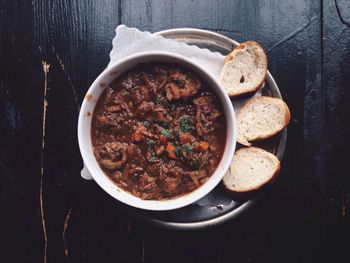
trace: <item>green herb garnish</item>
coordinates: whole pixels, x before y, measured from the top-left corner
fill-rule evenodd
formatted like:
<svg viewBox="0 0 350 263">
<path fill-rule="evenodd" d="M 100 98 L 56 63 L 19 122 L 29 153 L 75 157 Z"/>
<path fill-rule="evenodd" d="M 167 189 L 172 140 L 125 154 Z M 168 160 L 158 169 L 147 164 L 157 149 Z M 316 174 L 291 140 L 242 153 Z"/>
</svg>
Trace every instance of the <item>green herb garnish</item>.
<svg viewBox="0 0 350 263">
<path fill-rule="evenodd" d="M 183 145 L 182 144 L 182 149 L 187 152 L 191 152 L 193 149 L 192 145 L 188 143 L 187 143 Z"/>
<path fill-rule="evenodd" d="M 147 144 L 149 148 L 153 148 L 155 144 L 155 141 L 151 139 L 149 140 L 148 140 Z"/>
<path fill-rule="evenodd" d="M 161 129 L 160 131 L 162 135 L 163 134 L 166 138 L 170 139 L 171 137 L 171 135 L 169 131 L 165 129 Z"/>
<path fill-rule="evenodd" d="M 152 148 L 151 150 L 151 154 L 149 155 L 151 155 L 149 159 L 147 160 L 150 162 L 154 162 L 156 157 L 156 154 L 154 150 Z"/>
<path fill-rule="evenodd" d="M 156 104 L 162 104 L 162 97 L 158 95 L 155 99 Z"/>
<path fill-rule="evenodd" d="M 179 140 L 179 135 L 178 131 L 174 129 L 172 132 L 173 135 L 176 140 Z"/>
<path fill-rule="evenodd" d="M 188 116 L 182 116 L 180 119 L 180 128 L 183 132 L 187 133 L 191 131 L 193 129 L 193 125 L 191 121 Z"/>
<path fill-rule="evenodd" d="M 201 161 L 196 157 L 192 158 L 194 159 L 188 160 L 189 161 L 189 165 L 193 168 L 195 169 L 199 169 L 201 166 Z"/>
<path fill-rule="evenodd" d="M 180 153 L 181 147 L 177 146 L 175 146 L 173 152 L 178 156 Z"/>
<path fill-rule="evenodd" d="M 157 159 L 153 156 L 149 158 L 148 160 L 149 162 L 153 162 Z"/>
</svg>

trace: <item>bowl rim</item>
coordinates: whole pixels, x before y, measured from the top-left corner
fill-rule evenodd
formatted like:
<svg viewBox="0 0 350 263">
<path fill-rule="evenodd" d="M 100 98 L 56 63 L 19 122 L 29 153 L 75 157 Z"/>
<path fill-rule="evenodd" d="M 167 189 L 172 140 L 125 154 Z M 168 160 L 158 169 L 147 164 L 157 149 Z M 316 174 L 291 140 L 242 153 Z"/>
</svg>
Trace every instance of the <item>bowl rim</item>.
<svg viewBox="0 0 350 263">
<path fill-rule="evenodd" d="M 148 51 L 137 53 L 126 57 L 116 62 L 104 69 L 91 85 L 86 93 L 79 113 L 78 124 L 78 137 L 79 149 L 85 165 L 95 182 L 106 192 L 118 201 L 136 208 L 155 211 L 162 211 L 175 209 L 183 207 L 195 202 L 206 195 L 218 185 L 228 169 L 231 162 L 236 145 L 236 119 L 234 109 L 229 97 L 226 92 L 212 74 L 196 63 L 181 55 L 175 53 L 162 51 Z M 208 181 L 193 191 L 184 195 L 170 199 L 158 200 L 143 200 L 137 197 L 117 186 L 103 171 L 98 164 L 92 151 L 89 151 L 89 145 L 92 150 L 91 133 L 91 117 L 90 120 L 90 127 L 88 127 L 88 136 L 83 126 L 86 119 L 85 113 L 87 105 L 92 102 L 87 99 L 87 94 L 93 94 L 97 88 L 103 91 L 100 87 L 105 77 L 116 72 L 118 67 L 122 68 L 120 75 L 113 78 L 112 82 L 121 75 L 132 68 L 136 65 L 143 62 L 143 60 L 148 59 L 150 63 L 170 59 L 174 64 L 178 64 L 195 72 L 206 82 L 211 82 L 209 86 L 213 89 L 221 103 L 225 114 L 227 129 L 226 142 L 224 152 L 219 164 L 214 173 L 210 176 Z M 135 65 L 124 68 L 127 63 L 133 63 Z M 100 96 L 94 102 L 93 111 Z M 84 140 L 86 136 L 90 137 L 88 141 Z M 90 163 L 93 156 L 94 164 Z M 232 127 L 228 127 L 230 123 Z"/>
</svg>

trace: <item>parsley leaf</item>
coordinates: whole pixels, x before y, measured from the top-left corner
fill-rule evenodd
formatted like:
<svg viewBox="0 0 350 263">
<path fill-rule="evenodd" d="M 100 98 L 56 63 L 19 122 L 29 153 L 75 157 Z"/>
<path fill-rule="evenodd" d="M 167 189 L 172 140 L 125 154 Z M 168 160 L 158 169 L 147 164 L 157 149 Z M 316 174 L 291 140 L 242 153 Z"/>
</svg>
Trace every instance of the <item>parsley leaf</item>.
<svg viewBox="0 0 350 263">
<path fill-rule="evenodd" d="M 179 135 L 178 131 L 174 129 L 172 132 L 173 135 L 176 140 L 179 140 Z"/>
<path fill-rule="evenodd" d="M 193 129 L 193 125 L 191 121 L 188 116 L 185 115 L 180 118 L 180 128 L 183 132 L 187 133 L 191 131 Z"/>
<path fill-rule="evenodd" d="M 147 160 L 150 162 L 153 162 L 157 159 L 153 156 Z"/>
<path fill-rule="evenodd" d="M 169 131 L 165 129 L 161 129 L 160 131 L 162 135 L 163 134 L 166 138 L 170 139 L 171 137 L 171 135 Z"/>
<path fill-rule="evenodd" d="M 177 156 L 181 153 L 180 152 L 181 148 L 178 146 L 176 146 L 173 151 Z"/>
<path fill-rule="evenodd" d="M 149 140 L 148 140 L 147 144 L 149 148 L 153 148 L 155 144 L 155 141 L 151 139 Z"/>
<path fill-rule="evenodd" d="M 182 149 L 187 152 L 191 152 L 193 149 L 192 145 L 188 143 L 187 143 L 183 145 L 182 144 Z"/>
</svg>

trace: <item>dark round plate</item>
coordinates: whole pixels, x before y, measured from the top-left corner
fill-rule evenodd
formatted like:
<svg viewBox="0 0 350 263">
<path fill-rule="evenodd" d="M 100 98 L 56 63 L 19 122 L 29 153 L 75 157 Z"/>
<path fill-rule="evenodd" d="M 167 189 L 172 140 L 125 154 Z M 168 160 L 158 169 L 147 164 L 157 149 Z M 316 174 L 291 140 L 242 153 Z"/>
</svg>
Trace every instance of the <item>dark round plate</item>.
<svg viewBox="0 0 350 263">
<path fill-rule="evenodd" d="M 246 210 L 259 199 L 266 189 L 266 188 L 249 196 L 244 199 L 234 197 L 224 189 L 223 185 L 220 183 L 212 192 L 198 201 L 186 207 L 169 211 L 156 212 L 126 207 L 129 212 L 153 224 L 166 228 L 185 230 L 205 228 L 223 223 L 236 217 Z M 162 31 L 154 33 L 170 39 L 180 41 L 203 48 L 206 48 L 212 51 L 216 51 L 225 55 L 239 43 L 231 39 L 220 34 L 205 30 L 189 28 L 181 28 Z M 287 131 L 285 128 L 280 134 L 268 140 L 261 142 L 256 145 L 273 153 L 281 160 L 284 152 L 286 141 Z M 282 98 L 277 85 L 269 72 L 266 77 L 265 86 L 262 91 L 263 95 Z"/>
</svg>

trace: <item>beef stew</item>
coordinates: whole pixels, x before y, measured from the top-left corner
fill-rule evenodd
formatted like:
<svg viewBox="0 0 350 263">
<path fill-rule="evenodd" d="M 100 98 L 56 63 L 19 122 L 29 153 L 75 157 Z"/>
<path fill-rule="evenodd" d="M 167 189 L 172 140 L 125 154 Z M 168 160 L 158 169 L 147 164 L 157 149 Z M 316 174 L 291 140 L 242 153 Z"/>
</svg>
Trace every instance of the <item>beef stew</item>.
<svg viewBox="0 0 350 263">
<path fill-rule="evenodd" d="M 160 63 L 150 63 L 139 65 L 124 74 L 106 88 L 98 101 L 93 114 L 91 134 L 94 154 L 98 163 L 107 176 L 121 188 L 142 199 L 155 200 L 174 198 L 188 193 L 196 189 L 206 182 L 216 169 L 222 157 L 226 141 L 226 120 L 219 100 L 209 87 L 193 72 L 183 67 L 174 64 Z"/>
</svg>

